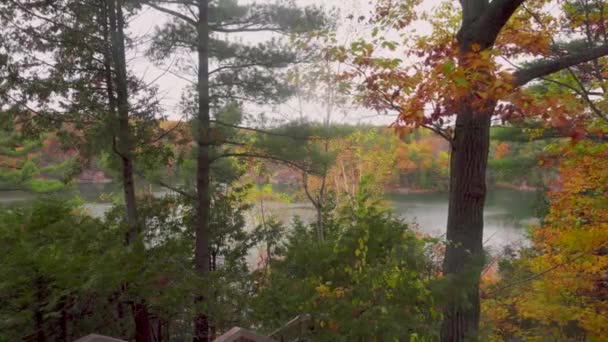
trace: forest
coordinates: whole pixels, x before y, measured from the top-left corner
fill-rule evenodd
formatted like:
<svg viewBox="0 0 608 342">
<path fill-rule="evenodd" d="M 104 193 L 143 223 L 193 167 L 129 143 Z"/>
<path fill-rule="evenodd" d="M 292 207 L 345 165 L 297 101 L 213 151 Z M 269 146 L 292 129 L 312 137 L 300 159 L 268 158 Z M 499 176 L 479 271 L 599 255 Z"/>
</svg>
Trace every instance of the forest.
<svg viewBox="0 0 608 342">
<path fill-rule="evenodd" d="M 0 341 L 251 342 L 290 341 L 608 341 L 608 1 L 595 0 L 1 0 L 0 9 Z"/>
</svg>

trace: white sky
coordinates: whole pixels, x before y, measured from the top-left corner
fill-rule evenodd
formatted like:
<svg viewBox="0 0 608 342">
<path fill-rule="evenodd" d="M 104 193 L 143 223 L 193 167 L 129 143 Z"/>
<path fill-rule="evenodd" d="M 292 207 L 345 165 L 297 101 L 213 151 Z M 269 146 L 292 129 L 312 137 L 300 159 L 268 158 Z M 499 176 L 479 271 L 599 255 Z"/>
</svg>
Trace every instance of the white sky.
<svg viewBox="0 0 608 342">
<path fill-rule="evenodd" d="M 130 60 L 131 70 L 139 77 L 143 78 L 146 83 L 154 83 L 159 87 L 161 99 L 161 106 L 171 119 L 176 120 L 181 117 L 180 100 L 184 89 L 189 83 L 185 78 L 194 80 L 196 75 L 172 74 L 177 71 L 174 65 L 169 68 L 156 66 L 147 59 L 144 54 L 145 47 L 141 46 L 130 52 Z M 338 29 L 338 40 L 347 41 L 355 36 L 368 35 L 370 31 L 365 26 L 345 18 L 351 14 L 356 18 L 361 15 L 369 16 L 374 6 L 375 0 L 294 0 L 298 6 L 317 5 L 326 8 L 335 8 L 339 10 Z M 147 7 L 130 20 L 130 32 L 136 36 L 145 36 L 153 33 L 156 27 L 160 27 L 169 20 L 178 20 L 170 17 L 153 9 Z M 361 122 L 380 124 L 389 124 L 395 118 L 391 116 L 379 116 L 364 109 L 349 109 L 340 114 L 334 115 L 333 121 L 356 123 Z M 252 110 L 263 111 L 270 117 L 281 119 L 295 119 L 300 115 L 296 113 L 294 101 L 290 102 L 277 108 L 262 108 L 256 107 Z M 304 106 L 308 119 L 317 121 L 321 119 L 322 107 L 313 103 L 309 103 Z M 269 33 L 258 33 L 245 36 L 241 39 L 253 41 L 267 39 L 273 35 Z M 431 8 L 441 0 L 425 0 L 423 8 Z M 241 0 L 242 4 L 251 1 Z"/>
</svg>

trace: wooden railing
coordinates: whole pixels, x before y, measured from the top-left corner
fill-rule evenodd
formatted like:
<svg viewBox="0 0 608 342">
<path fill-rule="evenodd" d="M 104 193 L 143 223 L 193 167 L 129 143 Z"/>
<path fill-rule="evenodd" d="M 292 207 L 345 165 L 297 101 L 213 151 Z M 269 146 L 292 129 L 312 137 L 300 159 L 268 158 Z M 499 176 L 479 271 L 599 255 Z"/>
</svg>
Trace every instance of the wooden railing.
<svg viewBox="0 0 608 342">
<path fill-rule="evenodd" d="M 288 342 L 299 341 L 303 337 L 309 334 L 313 328 L 313 324 L 311 315 L 307 314 L 301 314 L 288 322 L 283 326 L 272 333 L 269 336 L 280 342 Z"/>
<path fill-rule="evenodd" d="M 107 336 L 100 335 L 96 334 L 90 334 L 76 340 L 76 341 L 73 342 L 126 342 L 128 341 L 121 340 Z"/>
<path fill-rule="evenodd" d="M 309 334 L 313 327 L 312 319 L 309 314 L 302 314 L 289 321 L 283 326 L 267 336 L 260 335 L 252 331 L 238 327 L 234 327 L 224 334 L 214 340 L 213 342 L 292 342 L 301 341 L 303 337 Z"/>
<path fill-rule="evenodd" d="M 234 327 L 224 334 L 214 340 L 213 342 L 276 342 L 276 340 L 266 336 L 260 335 L 252 331 L 239 327 Z"/>
</svg>

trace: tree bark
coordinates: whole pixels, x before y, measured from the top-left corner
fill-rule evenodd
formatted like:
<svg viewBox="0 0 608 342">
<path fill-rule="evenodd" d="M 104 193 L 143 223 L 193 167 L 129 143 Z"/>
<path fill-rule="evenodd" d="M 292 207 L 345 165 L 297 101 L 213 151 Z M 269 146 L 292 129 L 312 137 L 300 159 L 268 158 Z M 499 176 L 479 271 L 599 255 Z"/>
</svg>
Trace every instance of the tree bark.
<svg viewBox="0 0 608 342">
<path fill-rule="evenodd" d="M 57 338 L 57 341 L 62 342 L 68 342 L 69 333 L 69 329 L 68 302 L 67 297 L 63 297 L 60 302 L 60 309 L 59 326 L 59 330 Z"/>
<path fill-rule="evenodd" d="M 485 178 L 489 148 L 489 135 L 492 115 L 496 104 L 496 99 L 490 100 L 480 108 L 479 104 L 473 107 L 471 99 L 462 99 L 457 115 L 455 131 L 452 142 L 450 173 L 450 190 L 447 235 L 448 244 L 444 261 L 444 273 L 450 283 L 448 287 L 444 317 L 441 333 L 441 340 L 448 342 L 477 339 L 480 312 L 479 289 L 480 274 L 484 263 L 482 242 L 483 234 L 483 212 L 486 193 Z M 461 0 L 463 14 L 462 24 L 457 36 L 461 57 L 470 52 L 474 43 L 482 50 L 491 48 L 502 28 L 524 0 Z M 568 67 L 593 60 L 608 54 L 608 46 L 598 46 L 557 58 L 541 60 L 530 67 L 519 70 L 513 74 L 513 87 L 519 87 L 534 79 L 548 75 Z"/>
<path fill-rule="evenodd" d="M 143 342 L 152 341 L 151 336 L 151 328 L 148 310 L 147 306 L 144 302 L 141 302 L 133 304 L 133 315 L 136 329 L 135 334 L 135 338 L 136 342 Z"/>
<path fill-rule="evenodd" d="M 46 342 L 46 335 L 44 321 L 44 313 L 43 311 L 44 305 L 47 299 L 47 294 L 45 282 L 44 278 L 40 276 L 36 279 L 35 284 L 36 308 L 34 314 L 34 325 L 36 330 L 35 334 L 36 338 L 36 342 Z"/>
<path fill-rule="evenodd" d="M 126 61 L 124 41 L 124 20 L 121 0 L 112 0 L 108 2 L 109 4 L 109 11 L 112 45 L 111 43 L 112 57 L 114 64 L 114 69 L 116 89 L 116 100 L 118 119 L 118 128 L 119 152 L 122 163 L 122 176 L 128 231 L 126 237 L 127 246 L 132 243 L 138 231 L 137 226 L 137 212 L 135 194 L 133 164 L 131 135 L 129 123 L 128 83 L 126 65 Z"/>
<path fill-rule="evenodd" d="M 114 75 L 113 82 L 111 76 L 108 82 L 108 86 L 116 85 L 116 97 L 111 88 L 108 89 L 110 106 L 118 122 L 118 147 L 114 146 L 122 162 L 122 173 L 123 191 L 125 203 L 127 230 L 124 243 L 128 246 L 133 244 L 139 231 L 137 210 L 135 194 L 131 133 L 129 121 L 128 82 L 127 77 L 124 28 L 124 19 L 121 0 L 107 0 L 107 8 L 111 37 L 111 58 L 114 68 L 114 73 L 109 75 Z M 133 317 L 135 324 L 135 336 L 137 342 L 146 342 L 151 341 L 150 321 L 146 304 L 142 301 L 133 304 Z"/>
<path fill-rule="evenodd" d="M 199 126 L 197 164 L 197 198 L 198 202 L 196 214 L 195 243 L 195 268 L 201 277 L 206 278 L 210 271 L 210 256 L 209 252 L 210 240 L 209 224 L 210 216 L 210 158 L 209 154 L 210 144 L 210 116 L 209 93 L 209 57 L 208 53 L 209 41 L 208 12 L 208 0 L 198 0 L 198 6 L 199 16 L 197 24 L 198 48 L 198 94 L 199 98 L 198 109 L 198 120 Z M 210 341 L 208 312 L 197 312 L 195 320 L 195 342 L 206 342 Z M 204 298 L 200 296 L 196 299 L 200 303 Z"/>
<path fill-rule="evenodd" d="M 496 100 L 489 100 L 481 106 L 478 102 L 473 106 L 473 95 L 461 100 L 456 118 L 456 123 L 451 143 L 449 202 L 447 230 L 447 244 L 443 267 L 445 276 L 448 282 L 441 333 L 441 340 L 447 342 L 476 340 L 480 315 L 479 282 L 484 261 L 483 248 L 483 215 L 486 193 L 486 175 L 489 147 L 489 134 Z M 463 14 L 461 27 L 457 36 L 461 58 L 458 63 L 467 68 L 466 55 L 472 52 L 473 45 L 477 44 L 482 51 L 493 46 L 497 36 L 504 25 L 523 0 L 461 0 Z M 474 83 L 473 87 L 483 86 Z"/>
<path fill-rule="evenodd" d="M 451 153 L 450 176 L 450 189 L 447 234 L 448 243 L 444 261 L 444 274 L 450 283 L 448 287 L 442 332 L 442 341 L 459 341 L 475 339 L 478 329 L 480 309 L 479 296 L 479 280 L 484 261 L 482 244 L 483 232 L 483 212 L 486 193 L 485 177 L 489 147 L 489 135 L 492 111 L 478 112 L 465 103 L 457 118 Z"/>
</svg>

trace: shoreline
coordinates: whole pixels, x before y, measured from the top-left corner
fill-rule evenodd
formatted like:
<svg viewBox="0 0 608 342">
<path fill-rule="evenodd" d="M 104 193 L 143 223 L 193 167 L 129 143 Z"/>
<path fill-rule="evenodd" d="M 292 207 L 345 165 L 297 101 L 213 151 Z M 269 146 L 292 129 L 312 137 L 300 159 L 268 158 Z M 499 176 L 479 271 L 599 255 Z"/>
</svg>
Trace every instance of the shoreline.
<svg viewBox="0 0 608 342">
<path fill-rule="evenodd" d="M 445 193 L 449 190 L 425 189 L 416 189 L 401 187 L 385 187 L 385 194 L 417 194 L 440 193 Z M 525 185 L 516 185 L 505 183 L 498 183 L 488 188 L 488 192 L 494 189 L 502 189 L 533 193 L 540 189 L 537 187 Z"/>
</svg>

